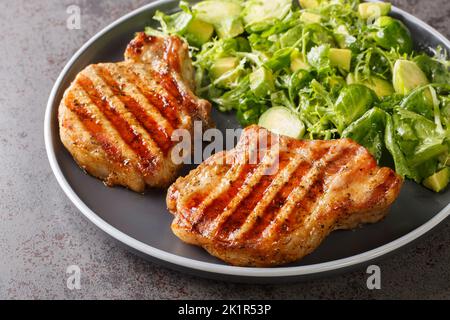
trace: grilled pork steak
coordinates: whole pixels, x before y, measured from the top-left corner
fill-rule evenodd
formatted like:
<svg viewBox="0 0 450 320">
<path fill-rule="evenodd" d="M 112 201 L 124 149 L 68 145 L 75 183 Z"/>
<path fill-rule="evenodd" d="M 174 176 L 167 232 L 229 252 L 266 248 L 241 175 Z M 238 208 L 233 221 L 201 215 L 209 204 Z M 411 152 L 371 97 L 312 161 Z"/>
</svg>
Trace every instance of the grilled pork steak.
<svg viewBox="0 0 450 320">
<path fill-rule="evenodd" d="M 282 136 L 270 135 L 266 130 L 256 126 L 245 129 L 236 149 L 220 153 L 210 158 L 184 178 L 180 178 L 170 187 L 167 199 L 168 208 L 175 216 L 172 226 L 173 232 L 181 239 L 190 244 L 201 246 L 213 255 L 233 265 L 268 267 L 293 262 L 314 251 L 331 232 L 338 229 L 352 229 L 364 224 L 377 222 L 384 218 L 388 210 L 399 194 L 403 180 L 390 168 L 379 168 L 375 160 L 365 148 L 350 140 L 318 141 L 297 140 Z M 260 143 L 261 134 L 270 137 L 265 145 Z M 250 161 L 254 154 L 258 154 L 257 161 Z"/>
<path fill-rule="evenodd" d="M 121 185 L 138 192 L 143 192 L 147 186 L 154 187 L 166 187 L 175 180 L 180 167 L 171 160 L 171 151 L 175 144 L 171 140 L 172 133 L 177 129 L 186 129 L 192 132 L 194 120 L 202 121 L 206 127 L 211 126 L 210 114 L 211 106 L 208 101 L 197 98 L 193 93 L 193 71 L 187 45 L 179 37 L 152 37 L 140 32 L 127 48 L 125 61 L 117 63 L 106 63 L 89 66 L 80 73 L 66 92 L 59 108 L 59 119 L 61 140 L 80 166 L 92 175 L 101 179 L 109 186 Z"/>
</svg>

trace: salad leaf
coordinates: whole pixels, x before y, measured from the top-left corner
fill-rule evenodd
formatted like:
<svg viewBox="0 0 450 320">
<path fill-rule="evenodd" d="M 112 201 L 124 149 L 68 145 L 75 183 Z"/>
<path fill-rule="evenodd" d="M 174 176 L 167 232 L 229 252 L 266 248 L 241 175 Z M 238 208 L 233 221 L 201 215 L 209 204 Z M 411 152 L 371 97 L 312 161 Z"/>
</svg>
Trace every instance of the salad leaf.
<svg viewBox="0 0 450 320">
<path fill-rule="evenodd" d="M 350 138 L 367 148 L 375 158 L 379 161 L 381 160 L 385 147 L 385 143 L 384 139 L 386 128 L 386 122 L 389 115 L 384 111 L 376 107 L 366 112 L 361 118 L 360 118 L 349 126 L 342 134 L 342 138 Z"/>
<path fill-rule="evenodd" d="M 344 88 L 336 101 L 333 112 L 333 121 L 339 132 L 343 132 L 346 127 L 366 113 L 371 107 L 375 100 L 373 91 L 363 85 L 353 84 Z"/>
</svg>

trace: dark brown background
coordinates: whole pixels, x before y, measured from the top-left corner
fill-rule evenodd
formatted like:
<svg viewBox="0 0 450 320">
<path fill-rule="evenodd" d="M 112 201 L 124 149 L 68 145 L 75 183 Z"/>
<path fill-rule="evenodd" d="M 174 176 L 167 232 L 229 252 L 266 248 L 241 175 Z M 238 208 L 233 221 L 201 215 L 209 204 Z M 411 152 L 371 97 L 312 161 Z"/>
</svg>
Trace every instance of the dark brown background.
<svg viewBox="0 0 450 320">
<path fill-rule="evenodd" d="M 294 298 L 450 298 L 450 220 L 413 246 L 381 263 L 382 275 L 382 291 L 369 291 L 366 287 L 366 275 L 364 270 L 322 280 L 286 285 L 241 285 L 200 279 L 178 273 L 140 259 L 124 250 L 85 219 L 60 190 L 47 162 L 43 139 L 43 121 L 46 102 L 53 83 L 67 61 L 82 44 L 102 28 L 126 13 L 150 1 L 144 0 L 23 0 L 9 1 L 1 0 L 0 5 L 0 236 L 0 298 L 53 298 L 80 299 L 84 298 L 163 299 L 228 299 L 251 298 L 275 299 Z M 427 22 L 449 37 L 450 33 L 450 0 L 397 0 L 393 3 Z M 82 268 L 82 290 L 72 292 L 66 289 L 66 267 L 75 264 Z M 66 8 L 73 3 L 82 8 L 82 29 L 73 31 L 66 30 Z"/>
</svg>

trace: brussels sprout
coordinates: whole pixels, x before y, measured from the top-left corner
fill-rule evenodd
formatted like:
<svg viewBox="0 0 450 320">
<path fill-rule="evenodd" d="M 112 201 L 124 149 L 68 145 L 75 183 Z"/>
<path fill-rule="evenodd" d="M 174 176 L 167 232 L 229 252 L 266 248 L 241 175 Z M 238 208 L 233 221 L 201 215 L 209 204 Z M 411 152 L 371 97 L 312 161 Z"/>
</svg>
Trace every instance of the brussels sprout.
<svg viewBox="0 0 450 320">
<path fill-rule="evenodd" d="M 374 102 L 374 92 L 366 86 L 357 84 L 353 84 L 344 88 L 338 98 L 335 104 L 333 121 L 340 132 L 343 132 L 346 127 L 354 121 L 358 119 L 368 111 Z"/>
<path fill-rule="evenodd" d="M 450 77 L 449 68 L 445 64 L 430 57 L 424 54 L 415 57 L 414 61 L 427 76 L 429 80 L 435 83 L 450 83 Z"/>
<path fill-rule="evenodd" d="M 373 38 L 378 45 L 386 49 L 392 49 L 390 48 L 398 49 L 400 53 L 411 53 L 413 48 L 413 44 L 410 32 L 404 24 L 400 21 L 391 17 L 387 16 L 383 16 L 376 20 L 373 27 L 375 31 L 371 34 Z"/>
<path fill-rule="evenodd" d="M 242 14 L 246 29 L 253 32 L 256 32 L 264 30 L 272 26 L 276 21 L 284 18 L 288 13 L 292 6 L 292 0 L 251 0 L 244 3 L 244 10 Z"/>
<path fill-rule="evenodd" d="M 413 90 L 421 86 L 428 84 L 429 82 L 426 76 L 423 71 L 419 68 L 417 64 L 411 61 L 405 60 L 397 60 L 394 66 L 393 75 L 393 83 L 395 90 L 397 93 L 405 95 L 409 93 Z"/>
<path fill-rule="evenodd" d="M 276 134 L 282 135 L 294 138 L 299 139 L 303 137 L 305 133 L 305 125 L 299 118 L 296 114 L 289 109 L 285 107 L 272 107 L 261 116 L 258 124 Z"/>
<path fill-rule="evenodd" d="M 275 90 L 274 83 L 273 75 L 271 71 L 264 67 L 260 67 L 260 68 L 253 72 L 250 76 L 250 88 L 254 94 L 258 97 L 264 97 L 269 93 Z"/>
<path fill-rule="evenodd" d="M 203 1 L 197 4 L 193 7 L 193 11 L 197 18 L 207 23 L 214 25 L 214 26 L 219 37 L 224 39 L 231 38 L 243 33 L 244 29 L 241 17 L 240 17 L 242 9 L 241 5 L 237 2 L 220 0 L 206 0 L 208 1 Z"/>
<path fill-rule="evenodd" d="M 378 2 L 374 3 L 361 3 L 358 8 L 358 10 L 359 14 L 362 19 L 367 19 L 373 17 L 387 16 L 391 10 L 392 5 L 389 3 Z"/>
</svg>

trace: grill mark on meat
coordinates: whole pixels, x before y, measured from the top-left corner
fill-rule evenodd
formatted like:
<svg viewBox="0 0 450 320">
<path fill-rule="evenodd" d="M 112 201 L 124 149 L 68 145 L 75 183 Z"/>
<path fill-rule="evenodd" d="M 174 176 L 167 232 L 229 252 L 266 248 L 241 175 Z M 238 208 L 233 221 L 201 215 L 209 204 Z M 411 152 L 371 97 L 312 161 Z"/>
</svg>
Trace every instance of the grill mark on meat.
<svg viewBox="0 0 450 320">
<path fill-rule="evenodd" d="M 110 88 L 115 96 L 119 98 L 124 105 L 126 109 L 130 111 L 135 117 L 139 123 L 149 134 L 156 144 L 162 151 L 165 156 L 173 145 L 171 138 L 173 129 L 171 128 L 167 130 L 160 126 L 154 118 L 147 114 L 144 108 L 133 98 L 127 95 L 121 88 L 121 87 L 106 68 L 97 65 L 93 67 L 95 71 Z"/>
<path fill-rule="evenodd" d="M 261 200 L 262 196 L 266 193 L 273 180 L 277 179 L 277 175 L 281 174 L 284 169 L 289 163 L 292 155 L 288 154 L 282 153 L 278 165 L 278 170 L 276 175 L 269 175 L 267 172 L 259 177 L 259 181 L 252 187 L 251 191 L 243 200 L 239 202 L 238 206 L 234 209 L 234 213 L 227 217 L 226 219 L 218 229 L 217 236 L 222 239 L 230 238 L 233 233 L 242 225 Z"/>
<path fill-rule="evenodd" d="M 272 228 L 271 232 L 279 232 L 286 231 L 288 224 L 286 220 L 291 214 L 294 209 L 303 209 L 307 212 L 308 207 L 316 201 L 323 191 L 324 180 L 326 176 L 325 173 L 333 164 L 336 160 L 340 159 L 343 153 L 341 148 L 336 154 L 332 152 L 337 148 L 325 148 L 312 154 L 312 162 L 301 163 L 297 169 L 293 174 L 286 185 L 282 187 L 279 192 L 258 218 L 253 228 L 248 229 L 247 233 L 242 235 L 242 239 L 254 239 L 260 237 L 267 229 Z M 286 209 L 290 201 L 293 201 L 291 209 Z M 297 214 L 300 213 L 295 210 Z M 299 195 L 298 199 L 295 198 Z"/>
<path fill-rule="evenodd" d="M 178 52 L 180 49 L 182 45 L 181 39 L 177 37 L 170 37 L 165 39 L 165 44 L 164 59 L 168 64 L 171 69 L 178 73 L 182 72 L 181 71 L 181 67 Z"/>
<path fill-rule="evenodd" d="M 166 118 L 170 125 L 174 128 L 179 128 L 181 121 L 177 104 L 169 97 L 167 97 L 158 93 L 153 89 L 150 89 L 136 73 L 123 66 L 118 66 L 122 73 L 125 77 L 127 81 L 134 84 L 138 90 L 148 101 L 151 104 Z"/>
<path fill-rule="evenodd" d="M 387 172 L 388 176 L 383 179 L 382 178 L 382 183 L 377 186 L 374 190 L 373 193 L 373 197 L 370 198 L 369 205 L 370 207 L 374 207 L 379 204 L 382 199 L 384 199 L 385 194 L 396 184 L 399 182 L 396 178 L 396 174 L 394 171 L 390 170 L 388 171 Z"/>
<path fill-rule="evenodd" d="M 212 221 L 216 219 L 219 215 L 223 213 L 226 208 L 236 196 L 241 189 L 245 184 L 245 183 L 254 173 L 258 166 L 257 165 L 243 164 L 241 168 L 240 172 L 236 180 L 232 181 L 227 189 L 225 190 L 208 205 L 205 208 L 200 214 L 197 221 L 194 225 L 194 227 L 198 232 L 202 233 L 206 231 Z M 233 166 L 230 170 L 230 173 L 234 168 Z"/>
<path fill-rule="evenodd" d="M 259 207 L 258 210 L 249 221 L 245 221 L 238 236 L 243 239 L 251 239 L 260 235 L 275 218 L 278 212 L 285 204 L 290 195 L 300 184 L 303 178 L 306 174 L 313 166 L 318 161 L 326 154 L 330 151 L 330 147 L 325 148 L 320 148 L 316 149 L 312 148 L 309 153 L 303 156 L 295 165 L 293 169 L 284 180 L 274 191 L 276 192 L 271 195 L 271 200 L 262 206 Z M 303 148 L 303 144 L 295 144 L 300 150 Z M 287 146 L 292 148 L 292 145 Z"/>
<path fill-rule="evenodd" d="M 125 160 L 122 155 L 120 151 L 113 142 L 111 142 L 104 130 L 102 124 L 81 104 L 77 100 L 73 93 L 69 92 L 65 98 L 64 103 L 70 111 L 74 113 L 80 121 L 85 129 L 88 131 L 92 138 L 96 140 L 104 151 L 108 159 L 114 163 L 120 164 L 124 164 Z"/>
<path fill-rule="evenodd" d="M 218 186 L 216 190 L 219 194 L 212 193 L 213 197 L 211 202 L 207 204 L 200 211 L 194 221 L 193 228 L 201 233 L 205 232 L 209 227 L 209 223 L 217 218 L 227 207 L 237 195 L 240 190 L 244 187 L 246 183 L 253 175 L 260 163 L 272 146 L 272 143 L 274 143 L 272 135 L 268 135 L 265 145 L 258 140 L 256 144 L 252 143 L 253 141 L 247 139 L 242 142 L 240 146 L 243 150 L 243 152 L 238 154 L 238 157 L 234 158 L 232 166 L 222 178 L 222 182 Z M 229 180 L 235 171 L 238 171 L 238 176 L 234 179 Z M 198 211 L 199 207 L 189 208 L 189 212 Z M 223 182 L 227 182 L 225 187 L 221 190 L 219 189 L 223 186 Z M 256 154 L 251 152 L 256 150 Z"/>
<path fill-rule="evenodd" d="M 145 174 L 151 173 L 155 168 L 157 161 L 154 154 L 149 150 L 147 145 L 142 136 L 135 130 L 131 126 L 105 97 L 101 93 L 90 79 L 81 73 L 77 79 L 77 83 L 85 92 L 92 102 L 92 103 L 96 105 L 99 111 L 104 115 L 117 131 L 123 140 L 136 154 L 140 160 L 138 165 L 140 170 Z"/>
<path fill-rule="evenodd" d="M 152 69 L 151 73 L 152 77 L 156 80 L 158 84 L 162 86 L 178 104 L 183 104 L 183 96 L 180 89 L 176 79 L 170 73 L 168 70 L 163 70 L 157 69 L 159 70 Z"/>
<path fill-rule="evenodd" d="M 326 196 L 329 191 L 328 187 L 349 167 L 351 167 L 348 162 L 350 159 L 353 163 L 358 159 L 357 152 L 362 149 L 352 146 L 349 148 L 342 148 L 332 161 L 328 162 L 320 172 L 316 179 L 302 199 L 296 200 L 296 206 L 287 214 L 285 219 L 280 223 L 277 224 L 273 230 L 280 233 L 294 230 L 303 223 L 305 215 L 309 212 L 314 212 L 315 208 L 321 203 L 322 199 Z M 301 211 L 305 214 L 300 214 Z"/>
<path fill-rule="evenodd" d="M 152 77 L 175 99 L 179 105 L 181 105 L 186 112 L 193 113 L 195 114 L 197 111 L 197 103 L 190 94 L 185 91 L 192 89 L 180 88 L 179 82 L 180 84 L 181 82 L 176 80 L 174 76 L 166 70 L 152 70 Z"/>
<path fill-rule="evenodd" d="M 289 183 L 289 181 L 295 172 L 298 171 L 301 166 L 308 163 L 312 153 L 310 149 L 304 149 L 294 150 L 290 149 L 288 143 L 288 150 L 293 150 L 285 154 L 291 154 L 292 158 L 287 165 L 285 169 L 280 171 L 275 177 L 268 188 L 263 192 L 264 196 L 261 195 L 260 200 L 253 210 L 240 227 L 232 235 L 233 239 L 239 239 L 241 235 L 245 234 L 260 220 L 266 209 L 272 202 L 284 186 Z M 306 144 L 302 140 L 301 145 Z M 303 171 L 307 171 L 306 167 Z"/>
<path fill-rule="evenodd" d="M 229 203 L 225 208 L 222 214 L 219 215 L 212 221 L 205 220 L 206 230 L 200 230 L 203 235 L 207 229 L 209 234 L 218 235 L 220 234 L 222 229 L 229 218 L 239 213 L 237 208 L 243 200 L 244 201 L 258 184 L 260 180 L 264 177 L 277 172 L 276 170 L 279 168 L 279 148 L 271 148 L 266 150 L 264 157 L 260 160 L 257 168 L 250 174 L 248 174 L 243 187 Z"/>
<path fill-rule="evenodd" d="M 310 214 L 302 224 L 308 227 L 315 221 L 321 220 L 325 221 L 329 213 L 333 211 L 341 211 L 341 215 L 345 213 L 345 208 L 349 208 L 352 201 L 351 194 L 341 194 L 340 198 L 328 199 L 335 194 L 334 189 L 339 189 L 339 185 L 346 185 L 350 183 L 349 179 L 353 178 L 355 174 L 361 170 L 370 170 L 377 166 L 372 157 L 368 158 L 367 152 L 364 149 L 360 148 L 353 151 L 353 156 L 347 166 L 342 166 L 338 171 L 338 172 L 329 178 L 329 190 L 323 193 L 312 209 Z M 364 162 L 363 167 L 356 165 L 359 161 L 360 164 L 363 160 L 368 160 Z M 322 228 L 329 227 L 322 224 Z"/>
</svg>

